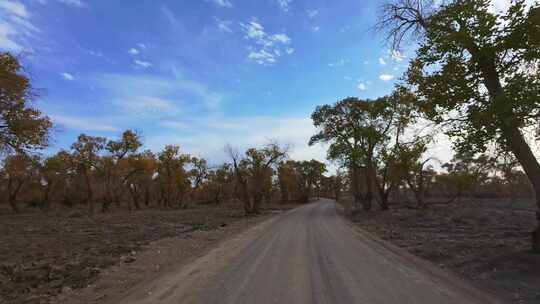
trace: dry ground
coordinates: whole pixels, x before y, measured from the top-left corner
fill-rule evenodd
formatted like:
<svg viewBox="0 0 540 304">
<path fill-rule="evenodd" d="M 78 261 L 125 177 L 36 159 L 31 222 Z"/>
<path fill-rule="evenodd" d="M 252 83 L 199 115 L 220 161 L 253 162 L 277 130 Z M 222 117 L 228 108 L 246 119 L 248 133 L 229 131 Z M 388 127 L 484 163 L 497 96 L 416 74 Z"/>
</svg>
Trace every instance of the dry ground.
<svg viewBox="0 0 540 304">
<path fill-rule="evenodd" d="M 266 206 L 265 215 L 255 218 L 247 218 L 242 215 L 241 206 L 226 205 L 221 207 L 209 206 L 198 206 L 185 210 L 145 210 L 136 212 L 116 211 L 109 214 L 99 214 L 89 218 L 83 210 L 68 210 L 52 211 L 46 214 L 39 212 L 29 212 L 15 215 L 4 212 L 0 214 L 0 303 L 49 303 L 61 292 L 68 294 L 75 293 L 78 289 L 92 285 L 100 274 L 108 273 L 112 266 L 124 264 L 134 264 L 149 246 L 163 246 L 168 242 L 175 242 L 175 251 L 161 261 L 163 266 L 173 259 L 188 258 L 198 255 L 214 243 L 266 218 L 277 209 L 287 209 L 293 206 L 279 205 Z M 133 277 L 116 283 L 127 288 L 138 279 L 135 273 Z M 102 284 L 99 288 L 106 289 Z"/>
<path fill-rule="evenodd" d="M 511 303 L 540 303 L 540 255 L 532 254 L 529 249 L 530 233 L 535 224 L 534 212 L 536 207 L 532 201 L 522 201 L 512 204 L 504 200 L 474 200 L 446 205 L 433 205 L 427 210 L 419 210 L 394 205 L 390 211 L 374 211 L 357 215 L 353 220 L 362 228 L 382 238 L 440 266 L 449 269 L 470 280 L 477 286 L 496 294 Z"/>
</svg>

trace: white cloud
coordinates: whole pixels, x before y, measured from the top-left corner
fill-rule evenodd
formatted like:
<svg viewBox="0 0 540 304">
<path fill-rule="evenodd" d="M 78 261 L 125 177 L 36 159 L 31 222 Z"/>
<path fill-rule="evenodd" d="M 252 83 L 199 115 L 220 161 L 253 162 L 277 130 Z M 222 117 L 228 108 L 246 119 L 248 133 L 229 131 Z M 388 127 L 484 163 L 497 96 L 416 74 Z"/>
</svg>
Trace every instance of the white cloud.
<svg viewBox="0 0 540 304">
<path fill-rule="evenodd" d="M 387 64 L 385 60 L 381 57 L 381 58 L 378 59 L 379 63 L 382 65 L 386 65 Z"/>
<path fill-rule="evenodd" d="M 76 78 L 71 74 L 66 72 L 62 72 L 64 73 L 61 73 L 61 75 L 64 80 L 72 81 Z"/>
<path fill-rule="evenodd" d="M 291 5 L 292 0 L 277 0 L 277 2 L 279 6 L 284 12 L 288 12 L 290 8 L 290 3 Z"/>
<path fill-rule="evenodd" d="M 147 45 L 143 43 L 137 43 L 137 45 L 141 50 L 145 50 L 147 49 Z"/>
<path fill-rule="evenodd" d="M 349 60 L 341 59 L 336 62 L 333 62 L 328 64 L 329 67 L 341 67 L 345 65 L 345 64 L 349 62 Z"/>
<path fill-rule="evenodd" d="M 319 11 L 314 9 L 313 10 L 311 9 L 307 9 L 306 12 L 308 16 L 308 17 L 312 19 L 317 17 L 319 15 Z"/>
<path fill-rule="evenodd" d="M 362 91 L 366 90 L 366 84 L 365 84 L 361 82 L 359 82 L 357 86 L 358 89 Z"/>
<path fill-rule="evenodd" d="M 291 40 L 286 34 L 273 34 L 270 39 L 273 41 L 278 42 L 280 42 L 284 44 L 288 44 L 292 41 Z"/>
<path fill-rule="evenodd" d="M 112 132 L 115 132 L 119 130 L 117 127 L 108 123 L 109 119 L 100 119 L 96 118 L 80 117 L 60 115 L 49 115 L 54 123 L 67 128 L 75 130 L 84 131 Z"/>
<path fill-rule="evenodd" d="M 86 50 L 87 54 L 88 54 L 95 57 L 104 57 L 104 54 L 98 51 L 88 50 Z"/>
<path fill-rule="evenodd" d="M 24 4 L 18 1 L 4 0 L 0 0 L 0 49 L 11 51 L 20 51 L 25 49 L 30 50 L 28 39 L 34 37 L 36 33 L 40 31 L 37 27 L 34 26 L 30 20 L 31 16 Z"/>
<path fill-rule="evenodd" d="M 233 32 L 232 31 L 231 27 L 232 25 L 232 21 L 228 20 L 222 20 L 217 17 L 214 16 L 214 19 L 217 27 L 219 31 L 229 33 Z"/>
<path fill-rule="evenodd" d="M 229 8 L 233 6 L 231 1 L 227 0 L 211 0 L 213 3 L 221 7 L 229 7 Z"/>
<path fill-rule="evenodd" d="M 386 74 L 382 74 L 378 77 L 382 80 L 385 81 L 389 81 L 393 79 L 394 79 L 395 76 L 394 75 Z"/>
<path fill-rule="evenodd" d="M 136 65 L 146 69 L 150 67 L 154 65 L 152 63 L 147 61 L 139 60 L 135 59 L 137 60 L 134 60 L 134 62 Z"/>
<path fill-rule="evenodd" d="M 80 0 L 58 0 L 58 1 L 67 5 L 68 5 L 79 8 L 87 8 L 88 6 L 84 1 Z"/>
<path fill-rule="evenodd" d="M 345 80 L 352 81 L 353 79 L 353 78 L 349 76 L 345 76 L 343 77 Z"/>
<path fill-rule="evenodd" d="M 255 62 L 263 65 L 272 64 L 276 62 L 276 58 L 280 56 L 269 52 L 264 49 L 260 49 L 262 50 L 255 51 L 251 51 L 248 55 L 248 59 Z"/>
<path fill-rule="evenodd" d="M 318 26 L 313 26 L 312 29 L 314 32 L 318 32 L 320 29 L 320 27 Z"/>
<path fill-rule="evenodd" d="M 129 49 L 128 53 L 135 56 L 136 55 L 137 55 L 141 52 L 135 48 L 130 48 L 132 49 Z"/>
<path fill-rule="evenodd" d="M 248 24 L 240 23 L 240 25 L 244 30 L 247 38 L 256 40 L 259 43 L 264 43 L 265 38 L 267 35 L 264 30 L 264 27 L 259 23 L 258 23 L 256 19 L 253 19 L 253 20 L 247 23 Z"/>
<path fill-rule="evenodd" d="M 240 26 L 245 34 L 245 38 L 254 44 L 248 46 L 249 53 L 248 54 L 248 60 L 264 65 L 271 65 L 277 62 L 277 60 L 283 52 L 290 54 L 295 51 L 290 47 L 285 47 L 286 45 L 290 45 L 292 41 L 285 33 L 269 34 L 265 31 L 264 26 L 258 22 L 254 17 L 249 23 L 240 23 Z"/>
<path fill-rule="evenodd" d="M 17 33 L 17 31 L 10 25 L 6 23 L 0 23 L 0 49 L 15 51 L 22 49 L 22 47 L 19 43 L 15 42 L 13 38 Z"/>
<path fill-rule="evenodd" d="M 4 10 L 9 14 L 17 16 L 21 18 L 28 18 L 31 16 L 30 15 L 26 9 L 25 5 L 17 1 L 5 0 L 1 0 L 0 3 L 0 9 Z"/>
</svg>

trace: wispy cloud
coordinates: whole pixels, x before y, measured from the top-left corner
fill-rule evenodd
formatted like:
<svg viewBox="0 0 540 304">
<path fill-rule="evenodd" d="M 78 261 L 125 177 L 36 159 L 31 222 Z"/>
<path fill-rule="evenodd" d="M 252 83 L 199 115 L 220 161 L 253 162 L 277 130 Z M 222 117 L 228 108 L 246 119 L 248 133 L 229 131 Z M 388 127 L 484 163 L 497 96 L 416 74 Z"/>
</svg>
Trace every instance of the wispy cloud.
<svg viewBox="0 0 540 304">
<path fill-rule="evenodd" d="M 384 65 L 386 65 L 387 64 L 385 60 L 383 60 L 385 59 L 381 57 L 378 59 L 379 63 L 379 64 Z"/>
<path fill-rule="evenodd" d="M 138 66 L 147 69 L 145 68 L 149 68 L 153 66 L 154 65 L 150 62 L 136 59 L 134 60 L 134 64 Z"/>
<path fill-rule="evenodd" d="M 227 7 L 229 8 L 233 6 L 232 2 L 228 0 L 207 0 L 205 1 L 210 1 L 217 5 L 218 6 L 223 7 Z"/>
<path fill-rule="evenodd" d="M 30 50 L 31 49 L 27 40 L 34 37 L 34 35 L 40 31 L 31 21 L 31 15 L 24 4 L 18 1 L 6 0 L 0 0 L 0 49 L 11 51 L 20 51 L 24 49 Z"/>
<path fill-rule="evenodd" d="M 361 91 L 367 90 L 365 89 L 367 88 L 365 83 L 361 82 L 360 81 L 357 85 L 357 88 Z"/>
<path fill-rule="evenodd" d="M 132 48 L 128 50 L 128 52 L 130 55 L 134 55 L 134 56 L 139 54 L 140 52 L 139 50 L 135 48 Z"/>
<path fill-rule="evenodd" d="M 254 44 L 248 46 L 249 53 L 247 58 L 251 61 L 264 65 L 271 65 L 277 62 L 277 60 L 282 54 L 284 50 L 286 54 L 291 54 L 295 50 L 290 47 L 283 48 L 291 44 L 292 40 L 289 36 L 283 33 L 273 34 L 267 34 L 262 24 L 257 21 L 254 17 L 249 23 L 240 23 L 240 25 L 245 34 L 245 38 Z"/>
<path fill-rule="evenodd" d="M 233 21 L 227 20 L 222 20 L 217 17 L 214 16 L 215 23 L 219 31 L 228 33 L 232 33 L 232 28 L 231 30 L 232 22 Z"/>
<path fill-rule="evenodd" d="M 12 15 L 17 16 L 21 18 L 29 18 L 30 16 L 24 4 L 21 3 L 17 1 L 6 0 L 2 0 L 1 2 L 0 0 L 0 9 L 2 9 Z"/>
<path fill-rule="evenodd" d="M 277 3 L 281 9 L 282 10 L 285 12 L 288 12 L 290 8 L 290 6 L 292 2 L 292 0 L 276 0 L 277 2 Z"/>
<path fill-rule="evenodd" d="M 177 73 L 175 77 L 155 76 L 143 74 L 102 74 L 95 77 L 91 82 L 108 95 L 111 103 L 119 107 L 120 112 L 130 115 L 145 116 L 150 116 L 156 118 L 174 116 L 184 113 L 189 116 L 194 111 L 198 113 L 203 112 L 214 111 L 219 108 L 223 100 L 222 95 L 209 89 L 205 84 L 187 79 L 180 74 L 182 73 Z M 189 103 L 184 101 L 189 100 Z"/>
<path fill-rule="evenodd" d="M 115 126 L 108 123 L 106 119 L 102 119 L 87 117 L 70 116 L 62 115 L 51 115 L 52 121 L 56 124 L 64 127 L 70 129 L 81 131 L 95 131 L 114 132 L 119 131 L 119 128 Z"/>
<path fill-rule="evenodd" d="M 315 9 L 308 9 L 307 8 L 306 13 L 308 16 L 308 17 L 312 19 L 317 17 L 319 15 L 319 11 Z"/>
<path fill-rule="evenodd" d="M 382 74 L 379 76 L 380 80 L 385 81 L 389 81 L 393 79 L 394 79 L 395 76 L 390 74 Z"/>
<path fill-rule="evenodd" d="M 86 8 L 88 7 L 87 3 L 81 0 L 58 0 L 58 1 L 67 5 L 68 5 L 79 8 Z"/>
<path fill-rule="evenodd" d="M 328 66 L 331 67 L 341 67 L 345 65 L 345 64 L 349 62 L 350 61 L 343 59 L 341 59 L 335 62 L 328 63 Z"/>
<path fill-rule="evenodd" d="M 72 81 L 76 78 L 71 74 L 66 72 L 62 72 L 64 73 L 61 73 L 61 75 L 64 80 Z"/>
</svg>

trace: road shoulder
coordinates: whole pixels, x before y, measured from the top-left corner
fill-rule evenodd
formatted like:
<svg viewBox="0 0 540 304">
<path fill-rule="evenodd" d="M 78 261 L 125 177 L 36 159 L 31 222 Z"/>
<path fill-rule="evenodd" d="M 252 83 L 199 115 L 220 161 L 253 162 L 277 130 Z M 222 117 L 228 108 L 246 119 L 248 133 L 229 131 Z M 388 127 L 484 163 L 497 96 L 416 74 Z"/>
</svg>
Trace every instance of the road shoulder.
<svg viewBox="0 0 540 304">
<path fill-rule="evenodd" d="M 184 281 L 194 273 L 200 263 L 209 263 L 209 261 L 221 261 L 230 256 L 236 254 L 241 244 L 246 243 L 245 239 L 249 238 L 259 230 L 270 224 L 281 212 L 276 212 L 255 217 L 247 218 L 217 229 L 209 231 L 199 230 L 176 237 L 165 238 L 148 244 L 139 252 L 121 257 L 122 262 L 101 272 L 95 282 L 85 288 L 76 290 L 66 290 L 51 302 L 57 304 L 108 303 L 118 303 L 128 295 L 134 294 L 138 297 L 143 297 L 145 293 L 152 293 L 151 289 L 159 285 L 172 276 L 177 277 L 185 276 Z M 215 267 L 205 267 L 205 271 L 209 273 L 223 265 L 213 262 Z"/>
</svg>

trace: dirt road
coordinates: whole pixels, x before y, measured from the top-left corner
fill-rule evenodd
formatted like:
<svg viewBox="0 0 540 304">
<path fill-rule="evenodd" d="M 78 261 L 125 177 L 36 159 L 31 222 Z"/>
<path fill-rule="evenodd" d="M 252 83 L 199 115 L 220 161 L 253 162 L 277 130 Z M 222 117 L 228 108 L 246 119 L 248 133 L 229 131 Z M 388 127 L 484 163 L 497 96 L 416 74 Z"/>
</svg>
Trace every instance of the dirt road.
<svg viewBox="0 0 540 304">
<path fill-rule="evenodd" d="M 499 303 L 452 276 L 387 244 L 374 239 L 362 232 L 356 230 L 337 214 L 335 204 L 331 201 L 321 201 L 295 209 L 256 227 L 217 248 L 188 266 L 177 270 L 173 269 L 168 274 L 140 285 L 114 303 L 218 303 L 222 304 L 257 303 L 356 303 L 377 304 L 434 303 L 438 304 Z"/>
</svg>

